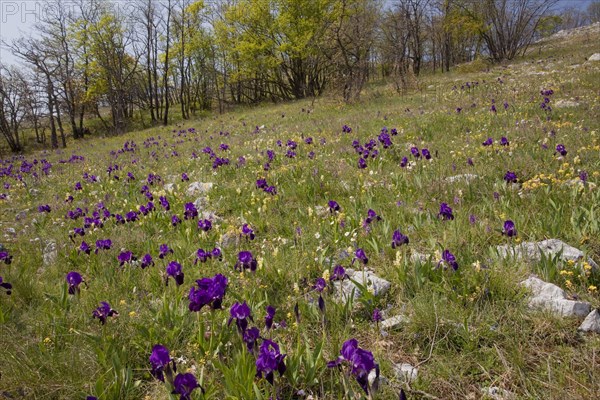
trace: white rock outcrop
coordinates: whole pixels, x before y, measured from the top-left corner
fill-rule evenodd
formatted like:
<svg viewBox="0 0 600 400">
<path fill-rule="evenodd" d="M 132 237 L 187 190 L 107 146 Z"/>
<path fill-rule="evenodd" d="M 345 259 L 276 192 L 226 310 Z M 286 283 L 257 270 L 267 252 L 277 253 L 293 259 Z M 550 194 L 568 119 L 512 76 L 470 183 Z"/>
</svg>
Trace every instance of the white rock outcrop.
<svg viewBox="0 0 600 400">
<path fill-rule="evenodd" d="M 596 309 L 590 312 L 577 330 L 584 332 L 591 332 L 600 333 L 600 312 Z"/>
<path fill-rule="evenodd" d="M 347 278 L 342 281 L 338 281 L 334 282 L 335 300 L 339 302 L 347 302 L 352 296 L 355 300 L 360 297 L 361 291 L 360 289 L 352 280 L 365 287 L 371 293 L 376 296 L 384 295 L 391 287 L 391 283 L 386 280 L 379 277 L 371 271 L 367 270 L 358 271 L 351 269 L 346 269 Z"/>
<path fill-rule="evenodd" d="M 577 261 L 584 257 L 584 253 L 580 250 L 565 243 L 558 239 L 549 239 L 538 242 L 526 242 L 516 245 L 506 245 L 498 246 L 497 250 L 500 256 L 505 257 L 514 257 L 518 259 L 522 259 L 532 261 L 539 261 L 541 258 L 541 254 L 554 257 L 557 254 L 562 251 L 561 258 L 564 261 L 572 260 Z M 594 269 L 599 267 L 590 257 L 586 260 Z"/>
<path fill-rule="evenodd" d="M 411 382 L 417 379 L 418 375 L 418 369 L 410 364 L 406 363 L 402 363 L 400 364 L 394 364 L 393 369 L 397 378 L 402 381 Z"/>
<path fill-rule="evenodd" d="M 531 291 L 532 295 L 529 301 L 530 308 L 540 308 L 551 311 L 562 316 L 577 316 L 581 317 L 589 314 L 592 306 L 586 302 L 572 300 L 568 299 L 565 292 L 559 287 L 551 283 L 546 282 L 534 276 L 533 276 L 520 283 Z"/>
<path fill-rule="evenodd" d="M 213 188 L 214 184 L 215 183 L 209 182 L 192 182 L 188 187 L 186 191 L 187 195 L 190 196 L 205 194 Z"/>
</svg>

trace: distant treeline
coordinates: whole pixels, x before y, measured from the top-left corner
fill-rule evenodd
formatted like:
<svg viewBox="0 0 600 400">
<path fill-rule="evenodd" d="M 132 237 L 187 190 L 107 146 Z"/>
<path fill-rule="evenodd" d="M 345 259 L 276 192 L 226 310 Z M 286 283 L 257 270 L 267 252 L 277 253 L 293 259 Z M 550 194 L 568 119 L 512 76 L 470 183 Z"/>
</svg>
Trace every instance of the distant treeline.
<svg viewBox="0 0 600 400">
<path fill-rule="evenodd" d="M 96 0 L 47 2 L 31 35 L 4 44 L 21 62 L 21 66 L 0 66 L 0 131 L 11 151 L 22 152 L 25 142 L 23 134 L 25 126 L 40 146 L 66 147 L 68 134 L 77 139 L 90 132 L 84 124 L 93 117 L 106 132 L 118 134 L 129 130 L 136 117 L 154 124 L 167 124 L 174 119 L 187 119 L 203 110 L 223 111 L 234 104 L 287 100 L 318 96 L 327 90 L 337 93 L 346 103 L 357 100 L 366 82 L 383 78 L 393 83 L 399 92 L 408 90 L 422 71 L 450 71 L 451 67 L 480 57 L 496 62 L 510 60 L 524 52 L 533 40 L 565 28 L 575 27 L 600 20 L 600 1 L 595 1 L 585 10 L 552 10 L 558 0 L 240 0 L 195 1 L 191 0 L 133 0 L 127 3 Z"/>
</svg>

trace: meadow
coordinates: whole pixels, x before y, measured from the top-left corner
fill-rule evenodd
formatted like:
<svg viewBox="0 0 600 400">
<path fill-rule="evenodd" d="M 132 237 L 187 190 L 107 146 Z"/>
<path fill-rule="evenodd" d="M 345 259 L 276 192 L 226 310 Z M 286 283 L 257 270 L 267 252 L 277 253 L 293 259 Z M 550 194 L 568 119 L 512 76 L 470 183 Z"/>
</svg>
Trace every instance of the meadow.
<svg viewBox="0 0 600 400">
<path fill-rule="evenodd" d="M 332 96 L 279 104 L 268 104 L 114 137 L 85 139 L 62 151 L 48 151 L 2 159 L 0 166 L 0 355 L 0 399 L 249 399 L 480 399 L 592 399 L 600 396 L 600 335 L 576 330 L 583 319 L 528 307 L 529 291 L 519 283 L 533 274 L 562 288 L 570 298 L 600 307 L 600 272 L 590 264 L 600 262 L 600 62 L 586 59 L 599 50 L 600 32 L 593 32 L 534 46 L 526 57 L 508 65 L 467 65 L 449 74 L 423 76 L 418 90 L 400 96 L 386 82 L 369 86 L 359 103 L 347 106 Z M 540 241 L 554 237 L 583 251 L 587 257 L 568 261 L 558 255 L 531 260 L 502 256 L 496 246 Z M 364 269 L 386 282 L 376 289 L 352 272 Z M 415 368 L 408 373 L 398 372 L 403 363 Z M 395 316 L 400 323 L 386 325 Z"/>
</svg>

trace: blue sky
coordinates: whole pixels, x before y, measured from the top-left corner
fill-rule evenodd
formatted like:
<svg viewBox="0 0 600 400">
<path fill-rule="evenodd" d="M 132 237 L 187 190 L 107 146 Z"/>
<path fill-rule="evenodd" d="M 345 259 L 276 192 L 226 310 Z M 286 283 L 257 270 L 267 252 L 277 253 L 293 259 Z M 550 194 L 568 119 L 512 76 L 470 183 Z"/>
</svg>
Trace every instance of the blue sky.
<svg viewBox="0 0 600 400">
<path fill-rule="evenodd" d="M 10 42 L 11 40 L 15 39 L 24 34 L 26 35 L 31 31 L 44 7 L 46 1 L 40 0 L 0 0 L 0 39 Z M 574 6 L 584 10 L 593 0 L 559 0 L 559 7 L 565 7 Z M 5 49 L 0 46 L 0 62 L 6 64 L 15 63 L 15 58 Z M 118 0 L 112 0 L 115 2 L 120 2 L 124 4 L 130 4 L 130 1 Z M 63 0 L 67 4 L 70 0 Z"/>
</svg>

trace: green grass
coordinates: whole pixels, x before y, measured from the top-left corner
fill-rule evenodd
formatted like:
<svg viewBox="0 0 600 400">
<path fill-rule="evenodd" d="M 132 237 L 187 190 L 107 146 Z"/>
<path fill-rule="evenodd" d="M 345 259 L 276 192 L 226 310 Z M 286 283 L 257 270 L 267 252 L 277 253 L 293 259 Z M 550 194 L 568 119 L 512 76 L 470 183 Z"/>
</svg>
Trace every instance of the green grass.
<svg viewBox="0 0 600 400">
<path fill-rule="evenodd" d="M 330 97 L 243 109 L 165 128 L 154 128 L 116 137 L 92 137 L 73 143 L 66 150 L 29 155 L 28 160 L 47 158 L 55 167 L 42 179 L 24 173 L 22 182 L 3 177 L 9 198 L 0 202 L 1 241 L 14 257 L 12 265 L 0 265 L 0 275 L 14 286 L 10 296 L 0 292 L 0 394 L 6 398 L 77 399 L 93 394 L 101 399 L 174 399 L 169 386 L 152 378 L 148 358 L 154 344 L 164 344 L 178 360 L 178 372 L 192 371 L 207 392 L 194 391 L 193 399 L 299 398 L 300 389 L 317 400 L 365 397 L 353 378 L 325 364 L 338 356 L 343 342 L 355 336 L 361 347 L 373 352 L 384 378 L 374 398 L 393 399 L 403 387 L 411 398 L 482 398 L 484 387 L 498 386 L 524 399 L 592 399 L 600 392 L 599 335 L 580 335 L 576 330 L 581 321 L 527 308 L 527 293 L 517 284 L 533 272 L 598 307 L 600 276 L 552 258 L 533 263 L 499 259 L 493 248 L 510 240 L 499 233 L 506 218 L 515 221 L 519 242 L 557 237 L 600 261 L 599 189 L 580 189 L 563 184 L 585 170 L 591 183 L 600 184 L 599 64 L 584 64 L 575 70 L 568 67 L 597 51 L 596 41 L 575 39 L 570 43 L 557 43 L 538 57 L 535 47 L 527 59 L 483 72 L 423 76 L 418 91 L 399 97 L 390 85 L 380 83 L 368 88 L 359 104 L 345 105 Z M 393 284 L 389 292 L 379 298 L 365 292 L 356 304 L 336 304 L 330 291 L 324 292 L 325 316 L 318 310 L 314 281 L 339 263 L 349 268 L 352 257 L 343 259 L 339 253 L 361 247 L 369 258 L 368 267 Z M 150 187 L 158 210 L 136 222 L 117 226 L 111 218 L 102 229 L 88 229 L 83 239 L 92 245 L 99 239 L 112 238 L 112 249 L 87 256 L 76 251 L 82 238 L 70 239 L 69 234 L 84 221 L 64 218 L 75 206 L 93 211 L 100 200 L 111 212 L 123 214 L 148 201 L 139 191 L 149 173 L 158 174 L 176 188 L 170 193 L 160 185 Z M 255 357 L 247 351 L 234 325 L 228 326 L 229 306 L 247 300 L 262 335 L 277 342 L 286 355 L 286 375 L 275 377 L 276 386 L 255 377 Z M 179 182 L 183 171 L 194 181 L 216 183 L 206 196 L 206 207 L 220 218 L 209 232 L 199 232 L 194 220 L 172 227 L 171 214 L 182 216 L 184 204 L 197 198 L 186 194 L 187 183 Z M 224 273 L 230 281 L 222 310 L 189 312 L 187 294 L 195 279 Z M 399 129 L 389 150 L 378 146 L 379 156 L 359 171 L 352 141 L 376 139 L 383 126 Z M 240 240 L 223 248 L 223 259 L 193 265 L 197 248 L 212 249 L 227 235 L 237 236 L 243 223 L 249 223 L 257 234 L 255 241 Z M 374 307 L 408 315 L 410 322 L 384 337 L 370 319 Z M 119 268 L 117 256 L 125 248 L 139 257 L 150 252 L 157 265 L 144 269 L 128 265 Z M 434 156 L 431 162 L 419 161 L 409 170 L 398 165 L 412 145 L 428 148 Z M 419 364 L 419 378 L 408 385 L 394 376 L 393 363 Z M 165 286 L 164 271 L 168 260 L 183 264 L 185 284 Z M 233 271 L 240 250 L 251 250 L 260 265 L 255 273 Z M 120 314 L 102 325 L 90 316 L 100 301 L 108 301 Z M 81 272 L 86 282 L 78 296 L 68 295 L 65 274 L 73 270 Z M 288 326 L 266 333 L 263 320 L 267 304 L 277 307 L 276 322 L 285 320 Z M 460 267 L 456 272 L 436 267 L 442 250 L 451 249 Z M 202 149 L 208 146 L 232 162 L 216 170 Z M 51 239 L 59 249 L 56 263 L 44 265 L 41 252 Z M 553 89 L 551 118 L 539 107 L 541 88 Z M 390 246 L 393 230 L 399 229 L 410 238 L 410 244 L 394 251 Z M 341 214 L 320 216 L 316 206 L 326 207 L 331 198 L 341 203 Z M 442 201 L 453 207 L 455 220 L 443 222 L 436 216 Z M 370 207 L 383 217 L 367 232 L 361 225 Z M 264 177 L 279 193 L 271 196 L 255 188 L 255 180 Z M 507 170 L 516 171 L 521 186 L 513 189 L 502 180 Z M 480 176 L 471 182 L 448 182 L 445 177 L 468 173 Z M 167 243 L 175 252 L 164 261 L 156 256 L 160 244 Z M 296 158 L 285 158 L 287 139 L 297 140 Z M 553 107 L 559 99 L 576 99 L 581 104 L 573 108 Z M 136 151 L 110 155 L 127 141 L 135 141 Z M 553 154 L 556 144 L 564 143 L 569 153 L 562 161 Z M 269 171 L 263 171 L 267 148 L 277 153 Z M 57 163 L 74 153 L 86 157 L 83 163 Z M 105 168 L 118 163 L 120 180 L 110 179 Z M 171 212 L 162 211 L 157 201 L 162 194 L 171 202 Z M 409 258 L 414 251 L 432 256 L 420 264 Z M 197 133 L 178 136 L 171 131 L 195 126 Z M 81 176 L 86 172 L 97 175 L 101 181 L 88 184 Z M 52 213 L 37 214 L 37 205 L 50 204 Z M 460 90 L 463 82 L 479 81 L 474 89 Z M 480 145 L 490 135 L 496 141 L 492 149 Z M 502 149 L 496 142 L 505 135 L 511 146 Z M 152 136 L 160 144 L 145 148 L 144 141 Z M 344 123 L 353 128 L 352 134 L 341 134 Z M 230 144 L 229 152 L 218 151 L 220 143 Z M 84 187 L 80 193 L 72 188 L 79 180 Z M 245 157 L 245 166 L 235 166 L 239 156 Z M 127 183 L 127 172 L 132 172 L 137 180 Z M 75 198 L 72 204 L 63 202 L 69 193 Z M 489 112 L 494 98 L 498 113 Z M 302 141 L 313 136 L 312 146 Z M 300 320 L 293 313 L 297 304 Z"/>
</svg>

